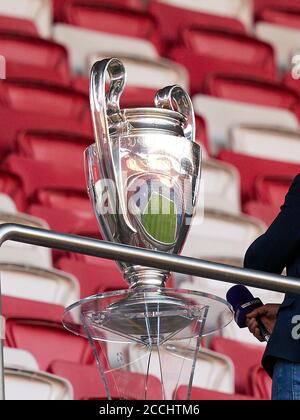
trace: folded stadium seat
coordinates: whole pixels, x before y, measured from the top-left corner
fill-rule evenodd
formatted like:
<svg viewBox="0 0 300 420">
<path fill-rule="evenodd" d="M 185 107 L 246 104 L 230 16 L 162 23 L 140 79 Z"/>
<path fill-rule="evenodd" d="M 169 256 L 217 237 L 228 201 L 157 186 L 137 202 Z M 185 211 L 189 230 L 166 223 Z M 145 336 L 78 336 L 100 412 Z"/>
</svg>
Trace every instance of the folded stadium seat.
<svg viewBox="0 0 300 420">
<path fill-rule="evenodd" d="M 3 315 L 6 320 L 6 346 L 26 350 L 33 354 L 36 359 L 41 370 L 46 370 L 53 361 L 57 360 L 61 360 L 90 365 L 95 365 L 95 362 L 92 349 L 87 339 L 76 336 L 64 329 L 61 323 L 64 307 L 50 304 L 4 296 L 3 299 Z M 100 357 L 105 367 L 106 365 L 106 358 L 103 353 Z"/>
<path fill-rule="evenodd" d="M 246 155 L 261 158 L 270 159 L 282 162 L 300 164 L 300 160 L 298 156 L 300 149 L 300 131 L 284 129 L 277 126 L 272 127 L 264 125 L 240 125 L 231 128 L 229 136 L 229 148 L 237 153 L 242 153 Z"/>
<path fill-rule="evenodd" d="M 51 163 L 53 164 L 43 162 L 12 154 L 4 162 L 5 167 L 11 172 L 18 176 L 22 183 L 22 188 L 24 193 L 27 198 L 29 204 L 36 196 L 39 190 L 43 189 L 56 190 L 86 191 L 86 184 L 83 165 L 80 169 L 79 165 L 70 172 L 70 164 L 66 166 L 63 166 L 63 162 L 58 162 L 58 164 Z"/>
<path fill-rule="evenodd" d="M 200 400 L 206 401 L 213 400 L 211 401 L 222 400 L 258 400 L 249 396 L 237 394 L 229 394 L 217 392 L 199 388 L 193 387 L 191 394 L 191 400 L 202 401 Z M 187 390 L 189 389 L 185 386 L 183 386 L 178 388 L 174 397 L 175 400 L 186 400 Z"/>
<path fill-rule="evenodd" d="M 107 400 L 107 394 L 102 380 L 100 374 L 95 366 L 85 366 L 75 363 L 59 361 L 54 361 L 50 366 L 49 371 L 66 379 L 71 383 L 73 387 L 75 400 Z M 146 397 L 144 396 L 145 388 L 146 376 L 136 373 L 132 373 L 128 371 L 113 371 L 106 374 L 106 378 L 111 394 L 111 398 L 114 400 L 126 399 L 124 400 L 142 400 Z M 147 378 L 147 387 L 148 391 L 147 400 L 162 400 L 161 389 L 161 384 L 159 380 L 150 375 Z"/>
<path fill-rule="evenodd" d="M 284 204 L 285 197 L 293 181 L 293 177 L 282 176 L 274 175 L 263 175 L 265 176 L 257 177 L 255 184 L 255 192 L 257 200 L 264 204 L 271 205 L 279 211 L 280 207 Z"/>
<path fill-rule="evenodd" d="M 258 21 L 255 28 L 256 37 L 259 39 L 272 45 L 276 53 L 277 61 L 277 65 L 283 70 L 289 68 L 293 55 L 299 51 L 299 33 L 300 29 L 284 26 L 278 25 L 278 24 L 261 21 Z"/>
<path fill-rule="evenodd" d="M 28 130 L 19 134 L 17 141 L 18 154 L 27 158 L 30 159 L 48 164 L 54 164 L 72 168 L 72 171 L 76 170 L 83 171 L 84 157 L 84 150 L 94 142 L 94 138 L 81 135 L 77 133 L 73 133 L 65 131 L 50 131 L 40 130 L 32 131 Z"/>
<path fill-rule="evenodd" d="M 4 356 L 4 363 L 5 367 L 16 368 L 22 368 L 34 370 L 38 371 L 39 369 L 38 364 L 34 356 L 29 352 L 21 349 L 17 349 L 6 347 L 5 346 L 3 350 Z"/>
<path fill-rule="evenodd" d="M 77 280 L 74 276 L 55 269 L 47 269 L 39 268 L 27 265 L 0 263 L 1 278 L 2 284 L 2 293 L 7 296 L 32 300 L 40 302 L 50 303 L 64 306 L 68 306 L 80 299 L 80 286 Z"/>
<path fill-rule="evenodd" d="M 259 365 L 261 361 L 263 355 L 264 349 L 260 346 L 256 346 L 239 342 L 240 341 L 226 339 L 221 337 L 214 337 L 210 343 L 210 347 L 212 350 L 227 356 L 231 359 L 234 365 L 235 369 L 235 391 L 240 394 L 246 394 L 248 389 L 248 380 L 251 369 L 255 366 Z"/>
<path fill-rule="evenodd" d="M 254 10 L 257 16 L 258 14 L 262 12 L 264 8 L 273 7 L 282 6 L 283 4 L 282 0 L 254 0 L 253 2 Z M 297 0 L 285 0 L 284 2 L 284 6 L 287 7 L 295 8 L 299 8 L 299 1 Z"/>
<path fill-rule="evenodd" d="M 17 207 L 18 211 L 24 211 L 27 206 L 26 199 L 24 194 L 22 190 L 22 183 L 20 179 L 14 174 L 4 169 L 0 169 L 0 189 L 1 193 L 11 198 Z"/>
<path fill-rule="evenodd" d="M 168 52 L 168 56 L 173 60 L 185 66 L 189 73 L 192 94 L 203 91 L 205 79 L 211 73 L 219 72 L 222 73 L 233 73 L 237 75 L 258 76 L 268 80 L 274 80 L 277 72 L 273 48 L 267 43 L 260 41 L 253 37 L 233 31 L 228 31 L 212 29 L 207 27 L 189 27 L 182 31 L 181 40 L 181 44 L 173 48 Z"/>
<path fill-rule="evenodd" d="M 262 221 L 266 226 L 270 226 L 277 216 L 278 214 L 278 208 L 266 204 L 262 204 L 262 203 L 255 200 L 251 200 L 244 204 L 243 208 L 243 212 L 248 215 L 256 218 Z"/>
<path fill-rule="evenodd" d="M 128 55 L 134 51 L 135 55 L 147 58 L 158 58 L 159 55 L 157 50 L 153 43 L 148 40 L 140 38 L 136 38 L 91 30 L 68 24 L 62 23 L 58 23 L 53 26 L 53 37 L 55 41 L 65 46 L 68 50 L 73 71 L 78 74 L 86 72 L 86 64 L 89 57 L 96 52 L 99 52 L 99 46 L 103 45 L 103 51 L 107 53 L 108 57 Z"/>
<path fill-rule="evenodd" d="M 243 215 L 236 215 L 219 211 L 205 210 L 204 215 L 204 219 L 201 215 L 195 217 L 192 223 L 191 228 L 182 253 L 183 255 L 191 257 L 200 258 L 209 256 L 213 259 L 221 257 L 238 258 L 242 258 L 252 242 L 265 231 L 265 226 L 259 221 Z"/>
<path fill-rule="evenodd" d="M 233 166 L 225 164 L 215 159 L 204 159 L 203 162 L 201 179 L 203 184 L 204 202 L 200 197 L 197 206 L 200 212 L 203 205 L 207 209 L 218 210 L 235 214 L 239 214 L 241 210 L 240 201 L 240 186 L 239 173 Z"/>
<path fill-rule="evenodd" d="M 25 34 L 33 36 L 38 36 L 38 32 L 37 28 L 35 24 L 32 20 L 14 17 L 4 15 L 0 14 L 0 28 L 1 32 L 6 31 L 10 33 L 18 33 Z"/>
<path fill-rule="evenodd" d="M 95 264 L 69 258 L 63 257 L 56 262 L 56 267 L 65 272 L 69 273 L 77 278 L 80 284 L 81 298 L 82 298 L 96 294 L 116 290 L 127 289 L 128 285 L 125 281 L 115 261 L 106 260 L 98 257 L 98 263 Z"/>
<path fill-rule="evenodd" d="M 36 26 L 38 30 L 40 35 L 44 37 L 48 37 L 51 35 L 52 15 L 52 9 L 51 0 L 34 0 L 36 1 L 28 0 L 0 0 L 0 15 L 15 17 L 26 19 L 32 21 Z"/>
<path fill-rule="evenodd" d="M 261 175 L 269 175 L 296 176 L 300 171 L 300 165 L 267 159 L 258 158 L 227 150 L 222 150 L 217 157 L 222 161 L 229 163 L 237 168 L 240 174 L 241 180 L 241 185 L 242 201 L 245 202 L 255 199 L 254 186 L 256 178 Z"/>
<path fill-rule="evenodd" d="M 44 40 L 36 36 L 13 33 L 7 33 L 0 30 L 0 48 L 1 54 L 6 58 L 6 75 L 8 79 L 19 78 L 23 79 L 25 74 L 27 79 L 38 80 L 43 80 L 54 83 L 68 85 L 70 82 L 70 71 L 68 61 L 68 53 L 64 47 L 51 41 Z"/>
<path fill-rule="evenodd" d="M 298 2 L 298 6 L 299 7 L 295 8 L 287 4 L 284 4 L 266 7 L 262 9 L 257 18 L 260 22 L 261 21 L 277 24 L 277 25 L 300 29 L 300 6 Z"/>
<path fill-rule="evenodd" d="M 14 401 L 43 400 L 73 400 L 73 390 L 71 384 L 64 379 L 47 373 L 29 369 L 11 368 L 5 368 L 4 374 L 5 376 L 5 394 L 6 400 Z"/>
<path fill-rule="evenodd" d="M 68 131 L 75 132 L 91 135 L 92 131 L 92 126 L 88 98 L 70 89 L 59 86 L 36 82 L 4 80 L 0 84 L 0 115 L 2 123 L 0 133 L 1 142 L 0 147 L 3 153 L 13 150 L 15 146 L 15 140 L 20 131 L 30 129 L 45 130 L 54 129 L 59 131 L 66 129 L 66 120 Z"/>
<path fill-rule="evenodd" d="M 252 14 L 253 12 L 252 6 L 252 2 L 248 0 L 211 0 L 208 2 L 204 0 L 199 0 L 196 2 L 193 0 L 186 0 L 184 3 L 180 0 L 157 0 L 158 3 L 160 3 L 180 7 L 189 10 L 195 13 L 200 12 L 214 15 L 219 16 L 225 18 L 225 17 L 235 19 L 239 21 L 249 30 L 251 29 L 253 18 Z"/>
<path fill-rule="evenodd" d="M 0 212 L 11 213 L 16 213 L 17 211 L 16 206 L 14 202 L 11 197 L 5 194 L 1 193 L 0 194 Z"/>
<path fill-rule="evenodd" d="M 284 86 L 277 82 L 272 82 L 257 78 L 251 78 L 243 76 L 230 75 L 226 74 L 212 74 L 207 77 L 205 88 L 205 92 L 210 95 L 221 98 L 231 100 L 279 108 L 289 109 L 297 115 L 299 115 L 300 105 L 298 94 L 290 88 Z"/>
<path fill-rule="evenodd" d="M 190 7 L 186 7 L 186 2 L 183 2 L 175 4 L 168 3 L 164 1 L 151 1 L 148 10 L 155 18 L 159 24 L 159 31 L 164 41 L 166 46 L 170 46 L 178 44 L 180 39 L 180 34 L 183 29 L 188 26 L 203 26 L 217 29 L 232 30 L 243 34 L 247 31 L 243 23 L 238 19 L 217 14 L 206 13 L 195 9 L 200 2 L 190 4 Z M 171 21 L 173 25 L 169 25 Z"/>
<path fill-rule="evenodd" d="M 249 391 L 250 395 L 252 395 L 256 398 L 264 400 L 271 400 L 272 394 L 272 380 L 264 369 L 259 364 L 250 370 L 249 379 Z"/>
<path fill-rule="evenodd" d="M 220 392 L 234 393 L 234 371 L 232 362 L 229 358 L 218 353 L 204 349 L 199 350 L 196 363 L 193 386 L 212 390 Z M 168 382 L 173 383 L 174 386 L 172 390 L 170 384 L 166 385 L 164 390 L 166 399 L 171 399 L 174 391 L 176 387 L 189 384 L 189 377 L 192 361 L 194 354 L 194 348 L 190 348 L 186 344 L 177 344 L 169 354 L 161 350 L 159 353 L 156 349 L 152 349 L 151 359 L 149 367 L 149 372 L 153 377 L 161 378 L 161 369 L 164 374 L 164 366 L 178 366 L 181 371 L 180 378 L 177 370 L 168 373 Z M 132 345 L 129 351 L 129 359 L 131 363 L 131 371 L 142 373 L 146 372 L 149 361 L 149 357 L 142 357 L 144 354 L 139 345 Z M 178 358 L 186 358 L 182 361 L 182 365 L 178 364 Z"/>
<path fill-rule="evenodd" d="M 90 3 L 103 5 L 107 4 L 109 6 L 114 7 L 112 6 L 127 8 L 131 10 L 142 11 L 146 9 L 146 6 L 143 0 L 90 0 Z M 65 13 L 65 9 L 66 5 L 71 3 L 75 3 L 79 0 L 52 0 L 53 12 L 53 17 L 55 22 L 60 22 L 64 20 Z M 85 3 L 89 3 L 86 0 Z"/>
<path fill-rule="evenodd" d="M 52 261 L 51 252 L 49 249 L 40 247 L 33 245 L 10 241 L 7 241 L 2 245 L 0 255 L 0 262 L 30 265 L 46 268 L 52 268 Z M 48 225 L 41 219 L 27 215 L 28 214 L 18 213 L 14 214 L 0 213 L 0 225 L 6 223 L 19 224 L 38 228 L 47 229 Z"/>
<path fill-rule="evenodd" d="M 229 134 L 232 127 L 240 125 L 258 125 L 280 127 L 284 129 L 296 130 L 299 129 L 299 121 L 294 113 L 286 109 L 275 108 L 261 105 L 248 104 L 236 101 L 213 97 L 200 94 L 193 97 L 194 108 L 197 115 L 201 115 L 206 120 L 211 149 L 213 154 L 217 153 L 220 147 L 228 147 L 229 143 Z"/>
<path fill-rule="evenodd" d="M 64 10 L 64 22 L 69 24 L 87 29 L 104 33 L 110 33 L 128 37 L 146 39 L 156 46 L 158 51 L 162 51 L 163 46 L 158 31 L 158 26 L 154 18 L 149 14 L 145 12 L 134 11 L 127 8 L 112 6 L 95 2 L 76 1 L 67 4 Z"/>
</svg>

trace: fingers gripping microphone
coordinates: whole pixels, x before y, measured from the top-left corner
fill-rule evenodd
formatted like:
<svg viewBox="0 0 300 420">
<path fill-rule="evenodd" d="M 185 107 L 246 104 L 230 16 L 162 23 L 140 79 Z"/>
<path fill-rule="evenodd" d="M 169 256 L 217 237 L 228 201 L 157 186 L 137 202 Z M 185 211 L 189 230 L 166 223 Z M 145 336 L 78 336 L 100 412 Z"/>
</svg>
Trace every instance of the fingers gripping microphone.
<svg viewBox="0 0 300 420">
<path fill-rule="evenodd" d="M 262 302 L 259 298 L 255 298 L 251 293 L 246 287 L 241 285 L 238 285 L 231 288 L 227 293 L 227 301 L 232 305 L 234 312 L 235 316 L 235 320 L 237 324 L 240 328 L 246 328 L 247 326 L 246 322 L 248 314 L 257 309 L 263 306 Z M 257 319 L 258 324 L 261 336 L 267 342 L 269 341 L 270 335 L 266 328 L 260 319 Z"/>
</svg>

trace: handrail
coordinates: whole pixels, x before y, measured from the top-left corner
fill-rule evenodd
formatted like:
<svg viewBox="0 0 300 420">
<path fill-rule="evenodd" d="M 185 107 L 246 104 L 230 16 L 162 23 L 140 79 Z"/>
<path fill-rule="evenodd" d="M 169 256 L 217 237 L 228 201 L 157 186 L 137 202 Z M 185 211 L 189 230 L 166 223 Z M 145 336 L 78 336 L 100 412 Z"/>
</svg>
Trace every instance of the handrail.
<svg viewBox="0 0 300 420">
<path fill-rule="evenodd" d="M 0 226 L 0 247 L 7 241 L 12 241 L 40 246 L 48 248 L 68 251 L 98 257 L 126 262 L 196 276 L 229 283 L 242 284 L 253 287 L 285 293 L 291 293 L 300 294 L 300 281 L 296 278 L 288 277 L 235 267 L 227 265 L 210 262 L 198 259 L 159 252 L 99 240 L 26 226 L 14 224 L 4 224 Z M 4 398 L 4 374 L 3 351 L 3 340 L 1 340 L 0 357 L 0 400 Z M 3 333 L 0 329 L 0 339 Z M 1 307 L 1 294 L 0 296 L 0 309 Z"/>
</svg>

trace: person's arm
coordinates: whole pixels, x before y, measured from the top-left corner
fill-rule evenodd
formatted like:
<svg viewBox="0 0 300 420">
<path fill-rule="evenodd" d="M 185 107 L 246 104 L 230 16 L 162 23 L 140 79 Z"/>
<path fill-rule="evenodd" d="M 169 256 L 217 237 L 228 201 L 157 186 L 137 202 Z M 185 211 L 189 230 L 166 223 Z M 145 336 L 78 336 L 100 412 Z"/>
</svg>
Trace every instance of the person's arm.
<svg viewBox="0 0 300 420">
<path fill-rule="evenodd" d="M 248 250 L 245 256 L 244 263 L 245 268 L 253 269 L 268 272 L 281 274 L 284 269 L 295 257 L 299 253 L 300 247 L 300 175 L 297 175 L 286 197 L 285 202 L 281 209 L 280 213 L 266 232 L 253 243 Z"/>
</svg>

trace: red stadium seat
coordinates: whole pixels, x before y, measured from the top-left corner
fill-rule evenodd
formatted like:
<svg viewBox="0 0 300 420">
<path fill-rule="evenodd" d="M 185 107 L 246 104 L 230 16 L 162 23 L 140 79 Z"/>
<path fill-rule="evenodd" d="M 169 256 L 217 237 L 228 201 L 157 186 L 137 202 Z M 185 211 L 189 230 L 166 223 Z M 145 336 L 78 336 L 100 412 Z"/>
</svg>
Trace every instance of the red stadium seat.
<svg viewBox="0 0 300 420">
<path fill-rule="evenodd" d="M 296 78 L 293 77 L 291 70 L 290 69 L 283 77 L 282 82 L 283 84 L 296 92 L 300 98 L 300 80 Z"/>
<path fill-rule="evenodd" d="M 97 31 L 116 34 L 130 37 L 146 39 L 150 41 L 160 50 L 162 46 L 159 36 L 155 19 L 149 14 L 131 10 L 122 7 L 118 8 L 114 6 L 102 5 L 96 2 L 92 3 L 87 3 L 83 1 L 75 1 L 77 2 L 68 4 L 65 9 L 65 22 L 75 26 Z"/>
<path fill-rule="evenodd" d="M 0 15 L 0 31 L 5 31 L 9 33 L 15 33 L 26 34 L 34 36 L 38 36 L 38 31 L 36 26 L 34 22 L 30 20 L 21 18 L 14 17 L 6 15 Z"/>
<path fill-rule="evenodd" d="M 261 77 L 267 80 L 274 80 L 276 75 L 276 66 L 273 48 L 269 45 L 252 37 L 234 32 L 211 30 L 213 29 L 191 27 L 184 30 L 182 36 L 182 46 L 176 47 L 170 50 L 169 57 L 183 65 L 185 65 L 189 72 L 192 92 L 198 92 L 203 90 L 203 85 L 207 76 L 211 73 L 219 72 L 226 73 L 233 73 L 237 75 L 243 75 Z"/>
<path fill-rule="evenodd" d="M 85 4 L 93 4 L 106 5 L 113 7 L 113 6 L 118 7 L 122 7 L 138 11 L 142 11 L 146 8 L 143 0 L 89 0 L 85 0 Z M 54 21 L 56 22 L 63 21 L 65 16 L 65 9 L 68 4 L 75 3 L 79 0 L 52 0 L 53 7 Z"/>
<path fill-rule="evenodd" d="M 236 392 L 242 394 L 247 394 L 247 389 L 248 379 L 250 371 L 256 365 L 260 364 L 263 354 L 264 350 L 261 346 L 257 346 L 236 341 L 220 337 L 214 337 L 211 342 L 210 346 L 212 350 L 227 356 L 232 360 L 235 368 L 235 372 Z"/>
<path fill-rule="evenodd" d="M 297 8 L 292 7 L 287 4 L 283 3 L 283 4 L 275 6 L 270 6 L 265 8 L 260 12 L 258 16 L 258 20 L 261 21 L 267 22 L 278 25 L 293 28 L 300 29 L 300 7 L 299 2 Z"/>
<path fill-rule="evenodd" d="M 25 194 L 22 190 L 22 182 L 18 176 L 5 170 L 0 170 L 0 192 L 5 194 L 11 197 L 15 203 L 17 208 L 20 212 L 24 211 L 27 205 Z"/>
<path fill-rule="evenodd" d="M 54 361 L 50 367 L 50 372 L 60 377 L 67 379 L 73 386 L 75 400 L 107 400 L 107 394 L 102 380 L 100 374 L 94 366 L 84 366 L 70 362 Z M 105 375 L 110 389 L 112 399 L 115 400 L 123 399 L 128 400 L 142 400 L 146 397 L 144 396 L 145 388 L 146 376 L 136 373 L 132 373 L 128 371 L 113 371 Z M 150 375 L 147 378 L 147 384 L 146 388 L 148 389 L 147 400 L 162 400 L 162 387 L 160 381 L 156 378 Z"/>
<path fill-rule="evenodd" d="M 215 391 L 198 388 L 193 387 L 191 394 L 191 400 L 205 401 L 214 400 L 255 400 L 255 398 L 249 397 L 244 395 L 234 394 L 228 394 L 222 393 Z M 179 400 L 186 400 L 186 397 L 188 389 L 187 386 L 182 386 L 178 388 L 175 394 L 174 399 Z"/>
<path fill-rule="evenodd" d="M 268 205 L 260 203 L 262 202 L 255 201 L 254 200 L 246 203 L 243 207 L 243 209 L 244 213 L 248 215 L 256 218 L 264 222 L 266 226 L 270 226 L 277 216 L 278 214 L 278 208 Z"/>
<path fill-rule="evenodd" d="M 46 370 L 54 360 L 61 360 L 85 364 L 95 364 L 91 348 L 87 340 L 73 335 L 65 330 L 61 323 L 64 308 L 59 306 L 3 296 L 3 313 L 6 319 L 6 345 L 10 347 L 24 349 L 32 353 L 37 360 L 41 370 Z"/>
<path fill-rule="evenodd" d="M 7 72 L 7 78 L 24 78 L 36 80 L 44 80 L 55 83 L 68 84 L 70 81 L 70 73 L 67 50 L 62 46 L 53 42 L 29 35 L 24 35 L 12 33 L 0 32 L 0 48 L 1 54 L 6 58 Z"/>
<path fill-rule="evenodd" d="M 277 209 L 279 211 L 280 207 L 284 204 L 285 197 L 293 180 L 293 177 L 275 175 L 271 176 L 266 175 L 257 178 L 255 182 L 255 192 L 257 200 L 265 204 L 270 205 Z"/>
<path fill-rule="evenodd" d="M 149 12 L 155 17 L 159 24 L 159 30 L 164 40 L 167 45 L 173 45 L 179 42 L 180 34 L 183 29 L 187 26 L 194 25 L 199 25 L 216 29 L 233 30 L 244 34 L 246 30 L 241 21 L 231 18 L 218 15 L 209 14 L 174 6 L 157 1 L 150 1 Z"/>
<path fill-rule="evenodd" d="M 56 262 L 56 267 L 75 276 L 79 280 L 81 291 L 81 297 L 85 297 L 100 293 L 116 290 L 127 289 L 128 285 L 123 278 L 122 274 L 115 261 L 112 261 L 98 258 L 98 264 L 88 263 L 81 261 L 63 257 Z"/>
<path fill-rule="evenodd" d="M 297 93 L 291 89 L 281 85 L 279 83 L 267 81 L 256 78 L 252 78 L 226 74 L 213 74 L 207 78 L 205 91 L 209 94 L 220 98 L 249 103 L 267 106 L 285 108 L 296 112 L 299 111 L 299 99 Z"/>
<path fill-rule="evenodd" d="M 271 400 L 272 394 L 272 381 L 265 370 L 259 365 L 252 368 L 250 372 L 249 379 L 249 393 L 256 398 L 264 400 Z"/>
<path fill-rule="evenodd" d="M 281 162 L 258 158 L 232 152 L 228 150 L 222 150 L 219 154 L 219 159 L 225 162 L 229 163 L 237 168 L 241 177 L 241 187 L 242 199 L 244 203 L 255 198 L 254 186 L 256 178 L 259 176 L 268 175 L 278 175 L 294 177 L 300 172 L 300 165 Z"/>
<path fill-rule="evenodd" d="M 297 0 L 284 0 L 284 2 L 281 0 L 254 0 L 254 6 L 255 12 L 257 15 L 265 9 L 269 7 L 275 7 L 282 6 L 292 8 L 300 9 L 299 1 Z"/>
<path fill-rule="evenodd" d="M 20 134 L 17 139 L 18 152 L 20 155 L 33 160 L 50 164 L 56 164 L 64 167 L 69 166 L 73 169 L 83 171 L 84 153 L 85 149 L 95 141 L 92 138 L 73 133 L 65 132 L 45 131 L 39 130 L 41 131 L 27 131 Z"/>
<path fill-rule="evenodd" d="M 67 167 L 60 165 L 62 164 L 51 165 L 40 162 L 17 155 L 10 155 L 5 162 L 5 167 L 20 178 L 22 182 L 22 188 L 27 198 L 30 199 L 42 189 L 53 189 L 86 191 L 86 184 L 83 166 L 78 170 L 70 171 L 68 165 Z"/>
<path fill-rule="evenodd" d="M 67 129 L 72 132 L 76 132 L 91 135 L 92 131 L 89 102 L 85 96 L 66 88 L 41 83 L 24 81 L 7 81 L 0 81 L 0 118 L 2 122 L 0 130 L 0 150 L 3 152 L 14 150 L 16 137 L 22 130 L 65 130 L 67 120 Z"/>
</svg>

